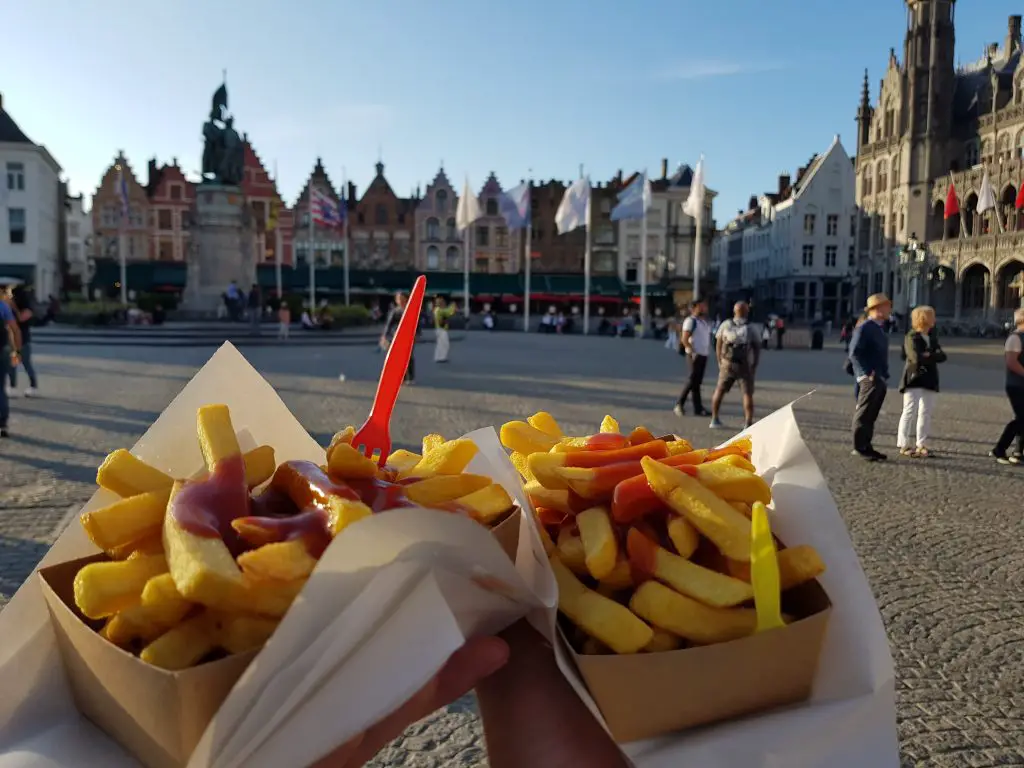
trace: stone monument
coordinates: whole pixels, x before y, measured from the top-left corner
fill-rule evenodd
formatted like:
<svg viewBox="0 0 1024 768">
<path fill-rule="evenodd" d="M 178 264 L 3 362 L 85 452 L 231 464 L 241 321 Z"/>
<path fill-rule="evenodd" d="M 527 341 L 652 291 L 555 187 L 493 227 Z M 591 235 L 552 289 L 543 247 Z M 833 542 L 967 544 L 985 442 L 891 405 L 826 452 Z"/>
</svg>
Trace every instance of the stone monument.
<svg viewBox="0 0 1024 768">
<path fill-rule="evenodd" d="M 245 292 L 256 281 L 257 249 L 257 226 L 240 185 L 244 175 L 243 141 L 233 126 L 233 118 L 227 114 L 228 95 L 225 83 L 214 94 L 209 118 L 203 127 L 204 149 L 202 159 L 202 181 L 197 187 L 194 205 L 189 213 L 190 244 L 187 255 L 187 279 L 182 310 L 193 315 L 214 314 L 222 301 L 221 296 L 233 280 Z"/>
</svg>

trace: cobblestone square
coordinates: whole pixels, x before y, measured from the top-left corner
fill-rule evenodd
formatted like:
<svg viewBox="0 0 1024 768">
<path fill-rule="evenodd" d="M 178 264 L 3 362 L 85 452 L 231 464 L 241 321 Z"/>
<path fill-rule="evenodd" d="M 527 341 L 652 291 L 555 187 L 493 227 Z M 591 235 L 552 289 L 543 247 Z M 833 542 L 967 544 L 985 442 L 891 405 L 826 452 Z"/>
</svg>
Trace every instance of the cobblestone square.
<svg viewBox="0 0 1024 768">
<path fill-rule="evenodd" d="M 841 371 L 842 353 L 835 345 L 820 354 L 801 350 L 766 353 L 758 376 L 758 411 L 763 414 L 815 389 L 796 409 L 800 426 L 832 488 L 882 612 L 896 663 L 899 729 L 904 766 L 1024 766 L 1024 640 L 1023 469 L 998 466 L 985 455 L 1010 413 L 1002 392 L 1001 350 L 996 343 L 950 343 L 934 425 L 935 460 L 895 460 L 895 432 L 900 409 L 898 393 L 889 393 L 876 445 L 892 457 L 886 465 L 869 465 L 850 459 L 849 421 L 853 405 L 851 380 Z M 96 466 L 108 451 L 134 442 L 210 354 L 210 349 L 79 346 L 41 345 L 35 355 L 44 398 L 12 401 L 12 440 L 0 445 L 0 606 L 14 593 L 78 505 L 92 493 Z M 678 431 L 702 445 L 713 441 L 705 419 L 676 419 L 671 410 L 685 370 L 681 359 L 655 343 L 635 340 L 503 334 L 472 334 L 453 346 L 450 365 L 434 366 L 429 343 L 418 348 L 418 383 L 404 390 L 392 423 L 395 447 L 414 447 L 428 431 L 452 436 L 545 408 L 575 433 L 593 432 L 607 411 L 625 423 Z M 361 424 L 371 400 L 382 358 L 371 345 L 328 348 L 258 347 L 242 351 L 272 383 L 300 421 L 322 442 L 345 423 Z M 486 766 L 481 733 L 470 698 L 418 724 L 376 758 L 374 766 Z M 737 393 L 728 397 L 722 417 L 734 427 L 741 423 Z"/>
</svg>

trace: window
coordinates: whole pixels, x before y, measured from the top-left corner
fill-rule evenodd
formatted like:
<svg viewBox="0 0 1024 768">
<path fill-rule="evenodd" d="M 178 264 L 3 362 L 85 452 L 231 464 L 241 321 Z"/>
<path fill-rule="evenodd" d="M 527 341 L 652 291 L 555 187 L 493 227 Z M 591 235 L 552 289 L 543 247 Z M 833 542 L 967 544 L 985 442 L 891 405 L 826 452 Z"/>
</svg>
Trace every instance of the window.
<svg viewBox="0 0 1024 768">
<path fill-rule="evenodd" d="M 634 283 L 639 281 L 639 263 L 635 261 L 632 261 L 628 263 L 626 270 L 626 283 Z"/>
<path fill-rule="evenodd" d="M 432 217 L 426 220 L 426 231 L 425 235 L 427 240 L 434 240 L 439 239 L 439 223 L 438 219 Z"/>
<path fill-rule="evenodd" d="M 25 187 L 25 177 L 24 164 L 20 162 L 9 162 L 6 164 L 7 184 L 7 189 L 12 190 L 23 191 Z"/>
<path fill-rule="evenodd" d="M 888 177 L 887 167 L 888 163 L 884 160 L 880 160 L 876 170 L 876 187 L 878 192 L 884 192 L 887 188 L 887 175 Z"/>
<path fill-rule="evenodd" d="M 494 198 L 488 198 L 486 202 L 486 215 L 490 216 L 494 216 L 498 215 L 498 201 Z"/>
<path fill-rule="evenodd" d="M 849 249 L 848 258 L 848 267 L 856 267 L 856 261 L 855 246 L 850 245 Z"/>
<path fill-rule="evenodd" d="M 446 212 L 448 195 L 446 190 L 438 190 L 435 195 L 435 207 L 437 212 L 442 213 Z"/>
<path fill-rule="evenodd" d="M 499 225 L 495 229 L 495 246 L 499 248 L 507 248 L 509 244 L 508 227 Z"/>
<path fill-rule="evenodd" d="M 485 247 L 489 245 L 489 226 L 478 226 L 476 229 L 476 245 Z"/>
<path fill-rule="evenodd" d="M 448 240 L 454 240 L 459 238 L 456 226 L 456 220 L 453 218 L 448 218 L 446 225 L 446 235 Z"/>
<path fill-rule="evenodd" d="M 157 213 L 158 215 L 158 229 L 163 230 L 172 230 L 172 224 L 171 211 L 168 209 L 159 209 Z"/>
<path fill-rule="evenodd" d="M 437 246 L 431 245 L 426 249 L 426 268 L 429 270 L 437 270 L 440 266 L 440 252 Z"/>
<path fill-rule="evenodd" d="M 894 188 L 900 184 L 900 172 L 901 160 L 899 156 L 892 158 L 891 182 Z"/>
<path fill-rule="evenodd" d="M 834 214 L 829 214 L 826 221 L 827 227 L 827 236 L 832 237 L 836 237 L 838 234 L 839 220 L 839 216 Z"/>
<path fill-rule="evenodd" d="M 829 245 L 825 247 L 825 267 L 836 267 L 837 263 L 837 246 L 833 245 Z"/>
<path fill-rule="evenodd" d="M 447 247 L 446 256 L 446 263 L 445 265 L 448 270 L 456 270 L 461 268 L 461 261 L 459 249 L 454 246 Z"/>
<path fill-rule="evenodd" d="M 802 251 L 802 267 L 813 267 L 814 255 L 814 245 L 804 245 Z"/>
<path fill-rule="evenodd" d="M 804 217 L 804 234 L 809 235 L 814 235 L 815 229 L 815 214 L 806 214 Z"/>
<path fill-rule="evenodd" d="M 610 214 L 611 208 L 611 201 L 607 197 L 603 197 L 600 202 L 600 212 L 603 214 Z"/>
<path fill-rule="evenodd" d="M 872 177 L 870 168 L 864 170 L 862 181 L 862 195 L 872 195 Z"/>
<path fill-rule="evenodd" d="M 857 214 L 850 216 L 850 237 L 856 237 L 857 223 Z"/>
<path fill-rule="evenodd" d="M 375 223 L 378 225 L 388 225 L 388 212 L 386 207 L 382 204 L 378 204 L 375 209 Z"/>
<path fill-rule="evenodd" d="M 80 236 L 80 226 L 79 222 L 69 222 L 68 227 L 68 232 L 70 237 L 76 238 Z"/>
<path fill-rule="evenodd" d="M 159 246 L 158 259 L 162 261 L 174 261 L 174 252 L 173 241 L 169 240 L 159 240 Z"/>
<path fill-rule="evenodd" d="M 254 201 L 252 205 L 254 216 L 256 221 L 261 224 L 265 224 L 267 221 L 267 208 L 264 201 Z"/>
<path fill-rule="evenodd" d="M 26 225 L 25 209 L 19 208 L 8 208 L 9 237 L 10 244 L 21 244 L 25 243 Z"/>
<path fill-rule="evenodd" d="M 177 201 L 181 200 L 183 196 L 182 192 L 183 192 L 181 184 L 170 184 L 170 199 Z"/>
</svg>

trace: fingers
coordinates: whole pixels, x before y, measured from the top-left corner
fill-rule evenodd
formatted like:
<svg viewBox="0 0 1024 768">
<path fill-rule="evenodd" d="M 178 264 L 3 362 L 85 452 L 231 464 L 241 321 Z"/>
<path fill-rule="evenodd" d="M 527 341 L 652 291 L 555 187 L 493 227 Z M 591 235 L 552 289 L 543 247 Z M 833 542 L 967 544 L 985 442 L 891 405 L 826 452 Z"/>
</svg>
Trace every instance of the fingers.
<svg viewBox="0 0 1024 768">
<path fill-rule="evenodd" d="M 381 749 L 401 734 L 408 726 L 469 692 L 482 680 L 495 672 L 507 663 L 510 651 L 505 641 L 495 637 L 473 638 L 452 655 L 439 673 L 397 710 L 316 764 L 316 768 L 356 768 L 365 764 Z"/>
</svg>

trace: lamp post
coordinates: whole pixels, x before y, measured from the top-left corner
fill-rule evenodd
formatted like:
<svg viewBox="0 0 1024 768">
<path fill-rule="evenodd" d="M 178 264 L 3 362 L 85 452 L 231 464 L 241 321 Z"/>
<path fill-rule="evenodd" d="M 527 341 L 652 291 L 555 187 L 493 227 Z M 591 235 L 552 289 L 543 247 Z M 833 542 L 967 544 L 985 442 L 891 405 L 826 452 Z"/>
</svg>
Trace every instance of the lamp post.
<svg viewBox="0 0 1024 768">
<path fill-rule="evenodd" d="M 905 309 L 909 311 L 914 306 L 918 304 L 919 279 L 931 257 L 926 247 L 917 240 L 916 233 L 912 233 L 903 249 L 899 252 L 899 261 L 902 274 L 904 278 L 904 290 L 907 300 Z"/>
</svg>

